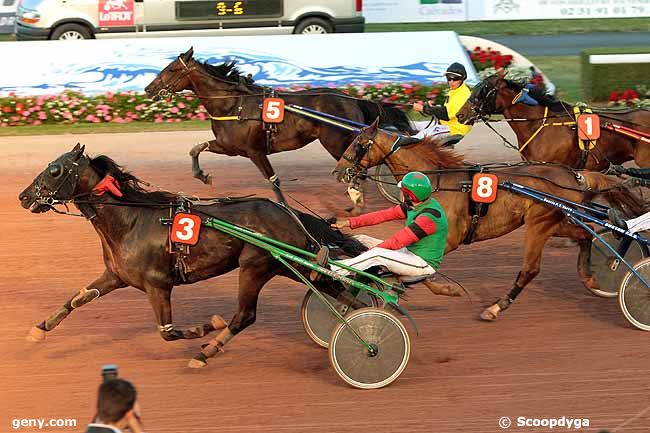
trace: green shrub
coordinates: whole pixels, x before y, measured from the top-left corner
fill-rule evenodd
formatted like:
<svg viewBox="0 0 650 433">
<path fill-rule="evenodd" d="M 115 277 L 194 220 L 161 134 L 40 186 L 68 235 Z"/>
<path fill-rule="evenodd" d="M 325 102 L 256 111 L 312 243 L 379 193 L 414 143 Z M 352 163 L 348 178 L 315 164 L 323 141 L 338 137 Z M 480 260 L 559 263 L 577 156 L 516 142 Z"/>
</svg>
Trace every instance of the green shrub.
<svg viewBox="0 0 650 433">
<path fill-rule="evenodd" d="M 616 90 L 632 89 L 639 85 L 645 85 L 650 84 L 650 63 L 599 64 L 590 64 L 589 59 L 590 55 L 605 54 L 650 54 L 650 46 L 648 47 L 622 48 L 603 48 L 591 49 L 582 51 L 581 57 L 582 65 L 582 84 L 585 97 L 587 101 L 607 101 L 612 92 Z"/>
</svg>

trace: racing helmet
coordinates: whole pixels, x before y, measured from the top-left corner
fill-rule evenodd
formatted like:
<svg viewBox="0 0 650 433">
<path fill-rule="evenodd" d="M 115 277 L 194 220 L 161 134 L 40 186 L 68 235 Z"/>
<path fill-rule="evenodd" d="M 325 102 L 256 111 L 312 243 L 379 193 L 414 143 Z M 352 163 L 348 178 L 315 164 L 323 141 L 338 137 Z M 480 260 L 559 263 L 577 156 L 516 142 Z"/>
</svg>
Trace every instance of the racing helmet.
<svg viewBox="0 0 650 433">
<path fill-rule="evenodd" d="M 453 62 L 447 69 L 445 73 L 445 77 L 450 77 L 458 79 L 459 77 L 463 81 L 465 81 L 467 77 L 467 73 L 465 67 L 461 64 L 457 62 Z"/>
<path fill-rule="evenodd" d="M 413 171 L 406 174 L 398 184 L 398 186 L 405 196 L 415 202 L 422 202 L 426 200 L 431 196 L 432 190 L 431 183 L 427 176 L 422 173 L 417 171 Z"/>
</svg>

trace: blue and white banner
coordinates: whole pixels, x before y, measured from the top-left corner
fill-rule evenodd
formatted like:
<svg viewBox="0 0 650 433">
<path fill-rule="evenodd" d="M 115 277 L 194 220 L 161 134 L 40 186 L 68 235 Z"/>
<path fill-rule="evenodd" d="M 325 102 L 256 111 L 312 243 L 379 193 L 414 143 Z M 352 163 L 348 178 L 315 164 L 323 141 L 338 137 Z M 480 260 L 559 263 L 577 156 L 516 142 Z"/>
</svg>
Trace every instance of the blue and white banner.
<svg viewBox="0 0 650 433">
<path fill-rule="evenodd" d="M 425 84 L 444 81 L 443 73 L 451 62 L 460 62 L 467 68 L 469 84 L 477 84 L 477 74 L 455 32 L 413 32 L 409 33 L 380 33 L 225 37 L 58 41 L 0 43 L 0 58 L 19 60 L 5 63 L 0 71 L 0 96 L 12 92 L 23 95 L 57 94 L 65 90 L 73 90 L 88 94 L 127 91 L 141 92 L 161 70 L 179 55 L 193 46 L 195 59 L 212 64 L 235 60 L 241 71 L 252 74 L 254 80 L 260 84 L 278 87 L 308 84 L 312 86 L 337 87 L 350 83 L 417 82 Z"/>
</svg>

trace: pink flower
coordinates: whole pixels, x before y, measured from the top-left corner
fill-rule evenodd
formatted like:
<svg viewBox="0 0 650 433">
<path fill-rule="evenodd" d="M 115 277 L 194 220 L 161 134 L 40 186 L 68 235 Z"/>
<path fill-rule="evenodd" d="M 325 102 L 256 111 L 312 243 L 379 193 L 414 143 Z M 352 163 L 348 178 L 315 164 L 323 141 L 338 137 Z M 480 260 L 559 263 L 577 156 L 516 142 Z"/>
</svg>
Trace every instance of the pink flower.
<svg viewBox="0 0 650 433">
<path fill-rule="evenodd" d="M 113 122 L 116 123 L 125 123 L 125 120 L 124 119 L 120 117 L 115 117 L 117 118 L 114 118 Z"/>
<path fill-rule="evenodd" d="M 180 110 L 176 107 L 172 107 L 168 110 L 172 113 L 178 113 Z"/>
<path fill-rule="evenodd" d="M 163 119 L 162 118 L 158 118 L 158 117 L 154 119 L 154 123 L 159 123 L 163 122 Z"/>
<path fill-rule="evenodd" d="M 44 111 L 40 111 L 38 114 L 38 119 L 42 120 L 46 120 L 47 119 L 47 115 Z"/>
<path fill-rule="evenodd" d="M 183 109 L 187 107 L 186 106 L 184 103 L 180 102 L 177 105 L 177 106 L 179 109 Z"/>
<path fill-rule="evenodd" d="M 40 125 L 43 123 L 39 120 L 33 120 L 31 123 L 31 125 L 38 126 L 36 125 Z"/>
<path fill-rule="evenodd" d="M 24 111 L 21 113 L 24 117 L 28 117 L 31 113 L 30 111 Z"/>
<path fill-rule="evenodd" d="M 108 115 L 105 115 L 104 118 L 105 121 L 110 122 L 112 120 L 112 116 Z"/>
</svg>

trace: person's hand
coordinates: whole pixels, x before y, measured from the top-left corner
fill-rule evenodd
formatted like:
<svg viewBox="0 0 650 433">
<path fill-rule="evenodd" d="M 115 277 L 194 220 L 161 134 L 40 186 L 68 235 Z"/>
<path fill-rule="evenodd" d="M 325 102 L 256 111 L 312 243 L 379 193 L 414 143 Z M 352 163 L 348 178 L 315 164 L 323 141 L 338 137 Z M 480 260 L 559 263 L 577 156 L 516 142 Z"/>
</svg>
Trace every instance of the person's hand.
<svg viewBox="0 0 650 433">
<path fill-rule="evenodd" d="M 350 221 L 348 220 L 342 220 L 335 223 L 331 224 L 331 227 L 338 230 L 341 230 L 345 228 L 349 228 L 350 226 Z"/>
<path fill-rule="evenodd" d="M 132 410 L 128 412 L 126 416 L 127 418 L 127 428 L 133 433 L 144 433 L 142 420 L 140 414 L 140 408 L 138 403 L 136 402 Z"/>
</svg>

